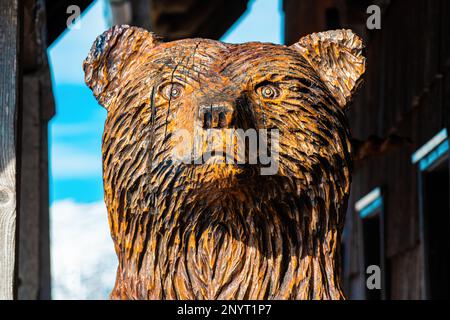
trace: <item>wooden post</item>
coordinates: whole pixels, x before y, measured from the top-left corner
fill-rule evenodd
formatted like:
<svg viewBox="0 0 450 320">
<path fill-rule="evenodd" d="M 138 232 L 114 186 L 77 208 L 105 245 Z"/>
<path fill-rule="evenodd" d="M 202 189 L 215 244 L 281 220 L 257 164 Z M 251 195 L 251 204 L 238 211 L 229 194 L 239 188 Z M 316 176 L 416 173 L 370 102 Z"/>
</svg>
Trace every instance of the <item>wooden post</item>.
<svg viewBox="0 0 450 320">
<path fill-rule="evenodd" d="M 49 241 L 48 160 L 47 125 L 54 112 L 54 104 L 51 86 L 50 73 L 47 61 L 46 48 L 46 16 L 45 7 L 42 0 L 22 0 L 23 8 L 22 29 L 23 39 L 21 69 L 22 79 L 21 98 L 21 133 L 20 146 L 21 164 L 20 169 L 20 204 L 17 208 L 20 225 L 18 229 L 19 235 L 17 245 L 19 253 L 17 258 L 18 272 L 18 278 L 17 299 L 23 300 L 50 299 L 50 266 Z"/>
<path fill-rule="evenodd" d="M 0 46 L 2 54 L 0 56 L 0 299 L 11 299 L 15 298 L 16 250 L 16 244 L 17 232 L 16 228 L 17 206 L 17 187 L 18 175 L 16 171 L 17 148 L 16 144 L 18 140 L 17 133 L 17 124 L 19 88 L 20 83 L 19 78 L 19 0 L 1 0 L 0 5 Z"/>
</svg>

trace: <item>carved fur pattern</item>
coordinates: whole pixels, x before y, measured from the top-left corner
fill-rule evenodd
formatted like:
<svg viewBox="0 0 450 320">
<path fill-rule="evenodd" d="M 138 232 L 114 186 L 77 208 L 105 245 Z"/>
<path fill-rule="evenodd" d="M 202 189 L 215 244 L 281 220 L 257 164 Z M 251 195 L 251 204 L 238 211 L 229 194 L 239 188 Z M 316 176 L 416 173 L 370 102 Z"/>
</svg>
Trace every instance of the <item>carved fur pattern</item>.
<svg viewBox="0 0 450 320">
<path fill-rule="evenodd" d="M 341 103 L 324 82 L 315 65 L 306 59 L 299 48 L 259 43 L 232 45 L 204 39 L 191 39 L 165 43 L 141 29 L 122 26 L 113 28 L 98 38 L 85 62 L 86 81 L 108 112 L 103 139 L 103 162 L 105 195 L 111 231 L 119 261 L 116 284 L 110 297 L 119 299 L 344 299 L 340 283 L 340 241 L 350 184 L 352 167 L 350 133 Z M 199 107 L 205 105 L 226 105 L 233 109 L 231 128 L 279 129 L 280 135 L 279 166 L 277 175 L 261 177 L 257 165 L 206 164 L 202 165 L 174 164 L 170 156 L 175 144 L 174 131 L 180 128 L 193 132 Z M 165 83 L 176 83 L 182 87 L 182 97 L 166 100 L 161 90 Z M 259 94 L 258 88 L 268 84 L 277 88 L 278 96 L 267 99 Z M 352 78 L 359 78 L 362 72 L 356 71 Z M 110 47 L 108 39 L 115 39 Z"/>
</svg>

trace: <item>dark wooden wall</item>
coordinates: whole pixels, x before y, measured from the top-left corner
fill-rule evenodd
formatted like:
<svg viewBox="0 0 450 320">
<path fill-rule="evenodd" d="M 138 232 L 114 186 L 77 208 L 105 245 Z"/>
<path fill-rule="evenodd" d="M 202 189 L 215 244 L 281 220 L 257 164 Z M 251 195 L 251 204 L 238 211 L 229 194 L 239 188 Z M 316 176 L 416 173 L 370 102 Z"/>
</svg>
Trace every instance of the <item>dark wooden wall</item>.
<svg viewBox="0 0 450 320">
<path fill-rule="evenodd" d="M 413 143 L 408 147 L 400 147 L 386 154 L 369 159 L 356 168 L 352 188 L 352 200 L 357 200 L 378 186 L 383 188 L 385 195 L 385 239 L 390 299 L 418 299 L 423 297 L 422 279 L 423 275 L 419 220 L 418 168 L 411 163 L 411 154 L 448 124 L 448 111 L 450 107 L 450 76 L 449 72 L 450 58 L 449 46 L 450 40 L 450 2 L 443 0 L 426 0 L 402 1 L 392 1 L 383 14 L 381 30 L 368 31 L 366 35 L 367 45 L 368 66 L 365 86 L 348 114 L 354 136 L 363 139 L 374 133 L 382 137 L 394 133 L 411 139 Z M 361 242 L 360 224 L 358 216 L 351 202 L 347 218 L 349 231 L 348 248 L 351 268 L 348 273 L 347 284 L 349 289 L 362 285 L 358 279 L 364 272 L 361 262 L 361 251 L 357 244 Z M 356 298 L 362 297 L 350 290 L 349 295 Z"/>
<path fill-rule="evenodd" d="M 286 28 L 287 43 L 309 32 L 312 27 L 319 31 L 326 30 L 325 22 L 312 21 L 310 26 L 302 26 L 291 21 L 302 21 L 306 6 L 315 7 L 314 14 L 320 16 L 328 6 L 336 6 L 340 9 L 341 27 L 350 27 L 363 36 L 367 47 L 368 64 L 364 87 L 356 98 L 348 114 L 354 138 L 364 139 L 373 134 L 383 138 L 393 133 L 412 139 L 412 145 L 398 147 L 392 151 L 367 159 L 355 168 L 346 224 L 344 276 L 347 295 L 354 299 L 364 299 L 366 274 L 363 267 L 361 221 L 354 209 L 355 202 L 376 187 L 381 187 L 385 195 L 385 253 L 388 273 L 389 299 L 419 299 L 423 297 L 422 281 L 423 277 L 419 220 L 418 167 L 411 163 L 412 153 L 449 124 L 450 96 L 450 2 L 446 0 L 377 1 L 383 7 L 381 30 L 367 30 L 365 25 L 368 15 L 364 12 L 368 6 L 354 5 L 355 1 L 301 1 L 296 4 L 290 0 L 285 0 Z"/>
</svg>

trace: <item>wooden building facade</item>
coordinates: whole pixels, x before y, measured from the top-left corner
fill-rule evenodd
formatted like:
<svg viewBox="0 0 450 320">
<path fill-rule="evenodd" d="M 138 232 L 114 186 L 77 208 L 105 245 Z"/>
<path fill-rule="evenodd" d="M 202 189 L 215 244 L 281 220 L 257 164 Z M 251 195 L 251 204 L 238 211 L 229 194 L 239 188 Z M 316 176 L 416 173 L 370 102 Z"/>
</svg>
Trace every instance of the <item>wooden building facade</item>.
<svg viewBox="0 0 450 320">
<path fill-rule="evenodd" d="M 292 43 L 301 36 L 317 30 L 340 28 L 352 28 L 364 38 L 367 49 L 367 72 L 365 76 L 365 83 L 348 112 L 348 116 L 354 137 L 363 140 L 373 135 L 383 138 L 393 134 L 410 139 L 411 143 L 399 146 L 389 151 L 373 155 L 355 165 L 350 199 L 343 239 L 343 274 L 346 293 L 350 299 L 424 299 L 449 298 L 450 243 L 449 176 L 448 139 L 446 134 L 450 119 L 450 2 L 445 0 L 379 1 L 306 1 L 284 0 L 286 19 L 286 44 Z M 365 10 L 374 3 L 381 8 L 381 29 L 367 30 L 366 21 L 370 15 Z M 367 266 L 376 264 L 381 267 L 381 290 L 369 290 L 366 283 L 372 272 L 367 273 Z"/>
<path fill-rule="evenodd" d="M 350 297 L 360 298 L 364 297 L 361 287 L 361 278 L 365 278 L 364 262 L 364 248 L 365 242 L 380 239 L 380 260 L 384 265 L 384 286 L 382 296 L 388 299 L 418 299 L 449 298 L 450 294 L 447 289 L 450 283 L 447 273 L 450 269 L 449 258 L 450 254 L 449 163 L 447 154 L 442 154 L 433 166 L 422 170 L 419 164 L 412 161 L 412 154 L 449 126 L 450 92 L 450 2 L 443 0 L 396 1 L 390 2 L 383 13 L 381 30 L 370 31 L 367 36 L 368 66 L 366 85 L 349 113 L 351 126 L 356 137 L 364 138 L 374 133 L 382 137 L 394 133 L 411 139 L 412 143 L 409 147 L 400 147 L 385 154 L 370 158 L 355 170 L 347 220 L 346 245 L 346 282 Z M 383 201 L 378 237 L 364 240 L 364 221 L 354 207 L 355 202 L 376 187 L 381 188 Z"/>
</svg>

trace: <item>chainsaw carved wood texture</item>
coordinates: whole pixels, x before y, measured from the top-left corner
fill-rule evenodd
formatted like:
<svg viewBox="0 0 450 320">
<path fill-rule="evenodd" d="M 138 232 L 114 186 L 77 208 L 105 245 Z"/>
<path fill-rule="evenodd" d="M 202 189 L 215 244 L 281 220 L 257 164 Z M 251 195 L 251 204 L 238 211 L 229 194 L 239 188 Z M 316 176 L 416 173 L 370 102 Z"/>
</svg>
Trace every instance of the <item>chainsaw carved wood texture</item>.
<svg viewBox="0 0 450 320">
<path fill-rule="evenodd" d="M 362 40 L 349 30 L 336 30 L 308 35 L 292 46 L 255 42 L 240 44 L 228 44 L 206 39 L 192 39 L 164 42 L 152 33 L 136 27 L 115 26 L 98 37 L 83 65 L 86 82 L 99 102 L 108 110 L 102 143 L 104 190 L 111 232 L 119 262 L 115 286 L 110 297 L 115 299 L 344 299 L 340 277 L 340 243 L 351 179 L 352 162 L 351 137 L 345 114 L 345 109 L 359 85 L 365 69 Z M 175 130 L 183 129 L 195 135 L 199 122 L 203 128 L 277 129 L 279 133 L 279 165 L 275 175 L 260 175 L 259 164 L 228 164 L 212 162 L 199 165 L 173 162 L 173 151 L 176 145 Z M 193 142 L 185 141 L 182 148 L 193 149 Z"/>
</svg>

